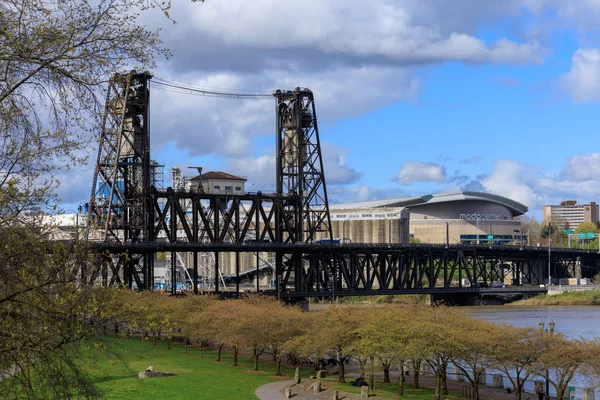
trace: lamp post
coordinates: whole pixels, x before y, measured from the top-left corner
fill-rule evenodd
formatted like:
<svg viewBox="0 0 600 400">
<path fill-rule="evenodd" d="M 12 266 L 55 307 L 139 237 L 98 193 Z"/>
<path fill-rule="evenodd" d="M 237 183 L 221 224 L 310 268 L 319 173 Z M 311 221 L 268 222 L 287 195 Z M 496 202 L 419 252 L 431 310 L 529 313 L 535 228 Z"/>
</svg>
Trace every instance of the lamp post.
<svg viewBox="0 0 600 400">
<path fill-rule="evenodd" d="M 556 323 L 552 320 L 551 320 L 548 325 L 549 326 L 549 330 L 545 330 L 545 325 L 543 321 L 540 321 L 538 325 L 540 330 L 540 335 L 547 334 L 551 335 L 552 336 L 555 330 Z M 549 373 L 548 369 L 546 369 L 545 384 L 546 388 L 545 391 L 546 395 L 546 399 L 550 399 L 549 388 L 549 382 L 548 377 Z"/>
<path fill-rule="evenodd" d="M 449 225 L 450 225 L 455 222 L 456 222 L 456 220 L 450 221 L 445 220 L 445 219 L 437 217 L 445 223 L 446 230 L 445 233 L 445 247 L 448 248 L 449 246 Z"/>
<path fill-rule="evenodd" d="M 349 218 L 346 218 L 342 220 L 342 234 L 341 243 L 344 244 L 346 243 L 346 232 L 345 225 L 346 227 L 346 222 L 349 221 Z"/>
<path fill-rule="evenodd" d="M 68 209 L 65 211 L 69 211 L 74 213 L 75 217 L 75 237 L 74 237 L 76 244 L 79 240 L 79 208 L 82 206 L 79 206 L 77 210 L 73 209 Z"/>
<path fill-rule="evenodd" d="M 548 288 L 551 284 L 551 251 L 552 239 L 549 239 L 548 244 Z"/>
</svg>

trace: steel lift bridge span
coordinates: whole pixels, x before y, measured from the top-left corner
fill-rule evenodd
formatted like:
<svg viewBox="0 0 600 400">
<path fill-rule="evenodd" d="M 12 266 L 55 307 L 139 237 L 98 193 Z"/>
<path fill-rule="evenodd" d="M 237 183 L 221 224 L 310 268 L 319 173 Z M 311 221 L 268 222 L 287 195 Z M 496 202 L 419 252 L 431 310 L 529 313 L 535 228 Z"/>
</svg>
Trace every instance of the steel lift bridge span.
<svg viewBox="0 0 600 400">
<path fill-rule="evenodd" d="M 150 154 L 150 74 L 132 71 L 126 74 L 115 74 L 109 83 L 90 200 L 86 237 L 98 260 L 82 270 L 82 278 L 91 284 L 122 285 L 141 290 L 153 289 L 156 253 L 168 253 L 172 278 L 177 276 L 177 264 L 184 252 L 189 259 L 194 292 L 198 293 L 200 281 L 208 277 L 199 275 L 199 259 L 208 254 L 214 255 L 209 287 L 215 292 L 223 291 L 219 253 L 232 253 L 235 258 L 235 274 L 227 278 L 235 287 L 233 293 L 239 296 L 241 280 L 249 276 L 257 280 L 265 266 L 240 265 L 241 253 L 272 254 L 275 287 L 267 292 L 288 299 L 318 296 L 370 295 L 412 293 L 439 294 L 505 292 L 538 292 L 548 276 L 548 265 L 553 278 L 593 275 L 597 268 L 600 255 L 567 249 L 554 249 L 548 263 L 549 254 L 538 248 L 459 246 L 351 244 L 338 245 L 333 242 L 314 95 L 309 89 L 279 90 L 270 95 L 206 91 L 155 79 L 152 88 L 177 88 L 225 98 L 243 98 L 274 97 L 276 121 L 276 189 L 275 193 L 213 194 L 176 188 L 161 189 L 153 181 L 153 163 Z M 491 287 L 493 282 L 504 282 L 508 274 L 515 285 L 503 288 Z M 316 241 L 317 235 L 330 239 Z M 171 290 L 175 293 L 176 285 L 172 281 Z"/>
</svg>

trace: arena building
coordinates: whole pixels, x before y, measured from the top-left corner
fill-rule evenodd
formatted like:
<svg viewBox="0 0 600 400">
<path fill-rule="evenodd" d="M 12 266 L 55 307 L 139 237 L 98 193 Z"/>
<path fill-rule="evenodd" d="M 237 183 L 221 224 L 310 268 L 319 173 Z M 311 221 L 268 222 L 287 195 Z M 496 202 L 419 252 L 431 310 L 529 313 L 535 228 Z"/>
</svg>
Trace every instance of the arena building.
<svg viewBox="0 0 600 400">
<path fill-rule="evenodd" d="M 443 244 L 478 244 L 487 243 L 502 244 L 527 242 L 526 232 L 522 232 L 520 222 L 517 217 L 528 211 L 527 206 L 502 196 L 478 192 L 462 192 L 458 193 L 433 194 L 420 196 L 331 205 L 330 210 L 334 236 L 349 241 L 363 243 L 407 243 L 410 235 L 422 243 Z M 398 215 L 395 220 L 391 215 Z"/>
</svg>

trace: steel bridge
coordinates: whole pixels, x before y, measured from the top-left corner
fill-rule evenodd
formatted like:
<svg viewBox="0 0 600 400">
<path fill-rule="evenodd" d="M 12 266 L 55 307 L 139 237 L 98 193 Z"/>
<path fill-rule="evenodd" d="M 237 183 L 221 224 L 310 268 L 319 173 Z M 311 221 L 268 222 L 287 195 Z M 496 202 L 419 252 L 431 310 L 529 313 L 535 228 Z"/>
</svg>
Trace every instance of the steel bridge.
<svg viewBox="0 0 600 400">
<path fill-rule="evenodd" d="M 533 293 L 541 291 L 548 278 L 591 277 L 598 269 L 599 253 L 563 249 L 521 248 L 517 247 L 353 244 L 340 246 L 333 243 L 328 201 L 313 93 L 308 89 L 278 90 L 274 93 L 276 117 L 276 194 L 254 193 L 231 195 L 205 193 L 201 187 L 196 190 L 158 190 L 153 181 L 153 163 L 150 156 L 150 74 L 133 72 L 116 75 L 110 80 L 90 201 L 86 239 L 94 250 L 97 261 L 82 268 L 82 279 L 90 284 L 121 285 L 142 290 L 152 289 L 154 281 L 154 261 L 158 252 L 170 254 L 170 276 L 175 276 L 176 264 L 182 253 L 190 255 L 194 290 L 198 292 L 199 269 L 198 255 L 214 253 L 213 290 L 220 293 L 219 253 L 235 254 L 235 274 L 228 278 L 235 286 L 234 294 L 239 294 L 242 275 L 258 277 L 265 269 L 258 265 L 258 253 L 270 253 L 274 258 L 275 289 L 269 293 L 288 299 L 321 296 L 371 295 L 413 293 L 443 294 L 464 293 Z M 257 253 L 256 269 L 240 263 L 240 254 Z M 325 243 L 318 243 L 317 237 L 325 237 Z M 509 282 L 508 287 L 497 287 L 504 282 Z M 170 290 L 175 291 L 174 281 Z"/>
<path fill-rule="evenodd" d="M 302 243 L 297 244 L 228 242 L 211 243 L 181 241 L 165 241 L 122 244 L 97 243 L 93 247 L 104 252 L 106 262 L 112 262 L 116 259 L 108 255 L 119 255 L 125 259 L 134 254 L 151 256 L 155 251 L 193 253 L 194 265 L 194 278 L 198 277 L 197 253 L 213 252 L 217 261 L 218 254 L 224 252 L 234 253 L 238 256 L 243 253 L 273 253 L 284 262 L 276 264 L 277 285 L 275 289 L 267 292 L 282 298 L 326 297 L 404 294 L 458 295 L 487 294 L 529 294 L 545 292 L 549 271 L 554 283 L 560 278 L 590 277 L 597 271 L 600 260 L 600 253 L 569 249 L 554 249 L 549 253 L 546 248 L 528 247 L 474 245 L 470 246 L 408 245 L 393 244 L 389 245 L 357 244 L 342 245 Z M 235 287 L 234 294 L 240 295 L 241 274 L 253 273 L 252 268 L 242 267 L 236 262 L 236 273 L 232 280 Z M 110 264 L 114 277 L 127 276 L 126 285 L 135 281 L 135 270 L 119 271 L 119 262 Z M 215 278 L 214 291 L 219 292 L 219 281 Z"/>
</svg>

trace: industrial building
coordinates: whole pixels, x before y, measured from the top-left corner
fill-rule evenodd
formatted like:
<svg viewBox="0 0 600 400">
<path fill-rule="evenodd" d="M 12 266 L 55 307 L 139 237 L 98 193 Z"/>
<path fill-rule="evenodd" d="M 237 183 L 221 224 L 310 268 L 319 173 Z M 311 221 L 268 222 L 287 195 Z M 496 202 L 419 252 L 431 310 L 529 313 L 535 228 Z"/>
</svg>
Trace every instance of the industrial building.
<svg viewBox="0 0 600 400">
<path fill-rule="evenodd" d="M 338 235 L 346 240 L 364 243 L 408 243 L 408 234 L 423 243 L 442 244 L 477 244 L 492 242 L 496 244 L 527 242 L 527 234 L 521 230 L 521 224 L 517 217 L 528 211 L 527 206 L 502 196 L 477 192 L 460 192 L 378 200 L 355 203 L 330 205 L 330 209 L 334 236 Z M 392 214 L 401 216 L 393 219 Z"/>
<path fill-rule="evenodd" d="M 573 229 L 585 222 L 590 222 L 597 224 L 599 220 L 599 207 L 595 202 L 591 202 L 588 204 L 579 204 L 574 200 L 564 200 L 558 205 L 545 205 L 542 210 L 543 216 L 543 225 L 552 225 L 561 229 Z"/>
</svg>

